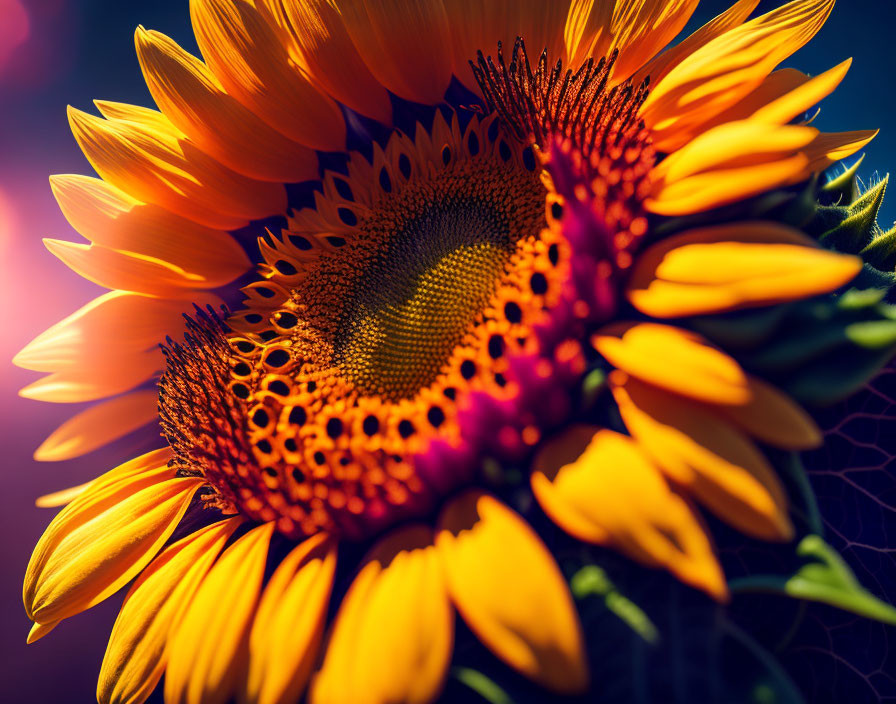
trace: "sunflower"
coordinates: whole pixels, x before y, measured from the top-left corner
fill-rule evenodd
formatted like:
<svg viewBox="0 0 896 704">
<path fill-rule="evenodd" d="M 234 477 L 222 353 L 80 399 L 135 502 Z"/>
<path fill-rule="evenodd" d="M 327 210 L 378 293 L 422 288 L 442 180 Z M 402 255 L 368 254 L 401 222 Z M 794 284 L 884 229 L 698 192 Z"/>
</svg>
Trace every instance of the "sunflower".
<svg viewBox="0 0 896 704">
<path fill-rule="evenodd" d="M 23 599 L 36 638 L 134 581 L 112 631 L 97 687 L 99 702 L 142 702 L 164 680 L 165 702 L 289 702 L 307 693 L 309 702 L 431 702 L 442 690 L 454 646 L 455 612 L 498 658 L 549 691 L 573 695 L 590 687 L 584 634 L 565 576 L 526 515 L 539 510 L 580 543 L 611 546 L 724 602 L 729 592 L 697 504 L 752 538 L 785 542 L 794 536 L 785 491 L 764 449 L 807 450 L 823 440 L 808 412 L 767 378 L 744 368 L 705 327 L 754 312 L 787 311 L 799 301 L 828 301 L 863 271 L 863 257 L 831 249 L 774 214 L 825 169 L 868 144 L 874 132 L 819 133 L 806 116 L 845 76 L 849 61 L 813 78 L 778 65 L 813 37 L 831 12 L 834 0 L 798 0 L 750 20 L 759 0 L 743 0 L 665 52 L 694 12 L 697 0 L 538 1 L 192 0 L 189 7 L 202 61 L 162 34 L 137 28 L 137 55 L 159 111 L 98 100 L 100 118 L 71 108 L 72 132 L 101 179 L 59 175 L 51 182 L 64 214 L 90 245 L 48 241 L 49 250 L 82 275 L 112 290 L 29 343 L 16 362 L 50 374 L 22 391 L 28 397 L 60 402 L 103 400 L 66 423 L 37 452 L 44 459 L 75 457 L 159 417 L 167 446 L 127 462 L 87 484 L 43 501 L 66 505 L 40 539 L 27 570 Z M 342 588 L 336 558 L 351 580 Z M 252 249 L 245 233 L 262 234 Z"/>
</svg>

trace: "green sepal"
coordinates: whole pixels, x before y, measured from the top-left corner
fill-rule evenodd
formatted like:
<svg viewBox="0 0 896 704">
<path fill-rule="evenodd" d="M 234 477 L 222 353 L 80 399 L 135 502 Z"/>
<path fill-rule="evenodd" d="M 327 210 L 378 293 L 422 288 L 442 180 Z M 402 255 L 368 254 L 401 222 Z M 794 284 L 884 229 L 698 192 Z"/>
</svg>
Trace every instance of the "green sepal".
<svg viewBox="0 0 896 704">
<path fill-rule="evenodd" d="M 808 561 L 791 576 L 759 575 L 733 580 L 729 585 L 732 592 L 767 592 L 784 594 L 795 598 L 824 603 L 861 616 L 896 626 L 896 608 L 876 597 L 862 587 L 851 570 L 839 554 L 818 535 L 808 535 L 797 545 L 796 554 Z"/>
<path fill-rule="evenodd" d="M 842 174 L 833 178 L 819 189 L 819 201 L 825 205 L 834 205 L 842 203 L 851 203 L 859 197 L 858 171 L 865 157 L 864 153 L 857 161 Z"/>
<path fill-rule="evenodd" d="M 450 674 L 457 680 L 473 691 L 490 704 L 513 704 L 513 700 L 496 682 L 480 671 L 465 667 L 453 667 Z"/>
<path fill-rule="evenodd" d="M 853 394 L 873 379 L 882 368 L 892 359 L 894 351 L 892 347 L 886 347 L 882 349 L 867 349 L 856 347 L 846 347 L 834 351 L 802 367 L 786 379 L 783 386 L 785 390 L 802 403 L 820 406 L 826 406 L 837 402 Z"/>
<path fill-rule="evenodd" d="M 618 591 L 603 569 L 593 564 L 589 564 L 580 568 L 570 579 L 570 588 L 573 595 L 578 601 L 590 597 L 601 597 L 607 609 L 624 622 L 646 642 L 653 644 L 658 641 L 658 630 L 643 610 L 628 598 Z"/>
<path fill-rule="evenodd" d="M 794 304 L 782 304 L 746 311 L 741 311 L 724 315 L 703 316 L 690 319 L 691 327 L 719 344 L 726 349 L 752 349 L 758 347 L 772 336 L 792 309 Z"/>
<path fill-rule="evenodd" d="M 819 206 L 816 218 L 823 218 L 824 214 L 833 215 L 835 210 L 836 217 L 842 217 L 837 224 L 823 232 L 818 238 L 820 243 L 827 248 L 849 253 L 861 254 L 868 263 L 877 265 L 863 254 L 879 232 L 877 219 L 888 184 L 888 177 L 867 191 L 847 207 L 833 207 Z"/>
<path fill-rule="evenodd" d="M 877 269 L 883 272 L 892 272 L 896 267 L 896 225 L 888 231 L 877 234 L 872 240 L 860 253 L 864 260 Z"/>
</svg>

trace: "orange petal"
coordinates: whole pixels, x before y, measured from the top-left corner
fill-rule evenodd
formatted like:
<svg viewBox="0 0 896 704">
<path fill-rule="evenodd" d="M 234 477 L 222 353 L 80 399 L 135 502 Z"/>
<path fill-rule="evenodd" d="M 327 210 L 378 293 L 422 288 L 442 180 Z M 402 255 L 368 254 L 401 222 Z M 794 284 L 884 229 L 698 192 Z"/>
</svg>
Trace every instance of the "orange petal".
<svg viewBox="0 0 896 704">
<path fill-rule="evenodd" d="M 668 318 L 724 312 L 749 307 L 770 305 L 829 292 L 849 282 L 861 271 L 861 258 L 842 254 L 820 248 L 815 240 L 794 229 L 772 222 L 754 221 L 696 229 L 671 236 L 650 247 L 637 258 L 626 287 L 626 296 L 635 308 L 651 317 Z"/>
<path fill-rule="evenodd" d="M 749 382 L 752 398 L 747 404 L 740 406 L 716 407 L 714 410 L 751 435 L 764 443 L 787 450 L 807 450 L 822 446 L 824 436 L 810 415 L 786 395 L 771 385 L 756 377 L 750 375 Z"/>
<path fill-rule="evenodd" d="M 130 393 L 90 407 L 69 419 L 53 432 L 34 453 L 34 458 L 39 461 L 58 461 L 80 456 L 109 443 L 155 420 L 158 415 L 158 393 L 155 389 Z"/>
<path fill-rule="evenodd" d="M 310 704 L 339 704 L 346 702 L 425 704 L 434 700 L 442 688 L 450 660 L 453 642 L 453 616 L 439 559 L 432 545 L 432 532 L 427 526 L 415 525 L 391 533 L 374 547 L 352 584 L 338 612 L 321 671 L 316 675 L 309 699 Z"/>
<path fill-rule="evenodd" d="M 571 0 L 564 32 L 564 41 L 568 67 L 574 70 L 590 57 L 598 58 L 608 55 L 608 49 L 612 40 L 612 22 L 614 3 L 597 0 Z"/>
<path fill-rule="evenodd" d="M 403 0 L 348 0 L 338 4 L 347 31 L 359 54 L 378 81 L 393 93 L 411 101 L 428 104 L 440 103 L 450 82 L 453 65 L 453 57 L 448 18 L 442 0 L 422 0 L 410 3 Z"/>
<path fill-rule="evenodd" d="M 813 173 L 823 171 L 833 164 L 852 155 L 863 148 L 879 134 L 879 130 L 858 131 L 837 133 L 822 133 L 807 147 L 806 151 L 810 161 L 804 172 L 804 178 Z"/>
<path fill-rule="evenodd" d="M 153 376 L 163 366 L 164 358 L 160 350 L 154 350 L 149 352 L 122 353 L 114 360 L 93 360 L 90 365 L 79 369 L 66 369 L 43 377 L 21 389 L 18 394 L 23 398 L 58 403 L 75 403 L 98 400 L 130 391 Z"/>
<path fill-rule="evenodd" d="M 255 704 L 285 704 L 298 700 L 306 685 L 321 642 L 336 564 L 336 542 L 320 533 L 299 544 L 279 565 L 264 590 L 250 633 L 250 656 L 245 701 Z"/>
<path fill-rule="evenodd" d="M 685 487 L 721 519 L 752 536 L 770 540 L 788 540 L 794 532 L 787 514 L 787 503 L 783 488 L 768 463 L 752 442 L 718 413 L 676 395 L 670 394 L 616 371 L 611 374 L 611 387 L 626 427 L 656 464 L 675 482 Z"/>
<path fill-rule="evenodd" d="M 714 114 L 731 106 L 755 89 L 778 64 L 810 40 L 825 22 L 834 4 L 834 0 L 797 0 L 722 34 L 698 49 L 672 69 L 661 82 L 652 89 L 642 109 L 642 115 L 653 134 L 656 148 L 664 152 L 674 151 L 692 139 L 700 124 Z"/>
<path fill-rule="evenodd" d="M 207 66 L 163 34 L 138 27 L 135 37 L 137 52 L 146 82 L 159 109 L 196 145 L 226 166 L 243 175 L 262 180 L 280 182 L 298 182 L 318 178 L 318 160 L 313 150 L 294 142 L 270 126 L 226 92 Z"/>
<path fill-rule="evenodd" d="M 43 241 L 48 250 L 79 275 L 103 287 L 165 297 L 181 295 L 191 288 L 210 288 L 209 282 L 201 276 L 159 259 L 139 254 L 121 251 L 93 244 L 88 245 L 46 238 Z"/>
<path fill-rule="evenodd" d="M 45 624 L 39 623 L 33 624 L 26 639 L 26 644 L 31 644 L 39 640 L 51 632 L 59 623 L 59 621 L 53 621 Z"/>
<path fill-rule="evenodd" d="M 677 36 L 684 27 L 697 7 L 699 0 L 618 0 L 615 5 L 611 22 L 611 39 L 607 54 L 618 48 L 619 56 L 613 70 L 612 83 L 620 83 L 633 74 Z"/>
<path fill-rule="evenodd" d="M 97 700 L 100 704 L 142 704 L 150 695 L 160 680 L 166 664 L 166 647 L 170 631 L 189 604 L 225 543 L 242 520 L 235 517 L 220 521 L 197 531 L 166 548 L 142 573 L 130 590 L 120 610 L 110 636 L 98 679 Z"/>
<path fill-rule="evenodd" d="M 151 469 L 147 468 L 115 481 L 97 481 L 57 515 L 38 542 L 26 571 L 24 594 L 25 609 L 31 619 L 44 623 L 69 617 L 95 605 L 118 590 L 146 566 L 169 537 L 185 512 L 195 491 L 203 482 L 202 478 L 174 478 L 175 470 L 164 465 Z M 145 456 L 134 461 L 138 466 L 147 460 Z"/>
<path fill-rule="evenodd" d="M 83 237 L 97 245 L 163 261 L 203 279 L 209 289 L 223 286 L 247 271 L 251 264 L 244 251 L 229 233 L 209 228 L 176 215 L 156 205 L 143 203 L 132 198 L 117 188 L 101 180 L 79 175 L 57 175 L 50 178 L 52 190 L 66 219 Z"/>
<path fill-rule="evenodd" d="M 847 60 L 827 71 L 802 83 L 790 91 L 774 100 L 763 105 L 750 116 L 751 120 L 780 124 L 784 124 L 803 114 L 812 107 L 820 102 L 837 88 L 845 77 L 852 63 L 852 58 Z"/>
<path fill-rule="evenodd" d="M 199 47 L 209 67 L 226 91 L 262 120 L 292 140 L 315 149 L 343 151 L 345 145 L 345 124 L 338 106 L 312 84 L 288 54 L 286 37 L 257 10 L 253 3 L 247 0 L 191 0 L 190 8 L 193 27 Z"/>
<path fill-rule="evenodd" d="M 746 375 L 734 359 L 714 347 L 698 334 L 680 328 L 652 323 L 615 323 L 600 330 L 592 339 L 593 346 L 612 365 L 651 384 L 694 399 L 721 404 L 742 405 L 751 398 Z"/>
<path fill-rule="evenodd" d="M 633 558 L 651 566 L 662 566 L 683 581 L 702 589 L 719 600 L 727 599 L 726 582 L 703 527 L 687 503 L 671 491 L 659 471 L 631 438 L 608 430 L 586 426 L 573 426 L 545 444 L 535 458 L 531 480 L 533 491 L 541 506 L 556 524 L 575 537 L 587 542 L 616 546 Z"/>
<path fill-rule="evenodd" d="M 87 489 L 91 482 L 85 482 L 85 483 L 40 496 L 35 501 L 35 506 L 41 508 L 54 508 L 63 506 L 68 504 Z"/>
<path fill-rule="evenodd" d="M 552 555 L 524 520 L 493 497 L 472 489 L 452 500 L 440 516 L 436 544 L 445 568 L 450 596 L 467 623 L 482 641 L 501 659 L 534 681 L 558 693 L 570 694 L 586 691 L 589 679 L 581 626 L 567 585 Z"/>
<path fill-rule="evenodd" d="M 238 676 L 243 670 L 248 649 L 248 635 L 261 589 L 268 549 L 275 523 L 270 522 L 258 526 L 241 537 L 223 553 L 201 584 L 178 625 L 171 633 L 163 697 L 167 704 L 222 704 L 231 700 Z"/>
<path fill-rule="evenodd" d="M 352 43 L 341 18 L 339 8 L 328 0 L 265 0 L 258 8 L 268 11 L 273 19 L 287 34 L 292 43 L 295 55 L 306 74 L 332 96 L 355 111 L 384 123 L 391 124 L 392 110 L 388 93 L 374 77 Z"/>
<path fill-rule="evenodd" d="M 638 71 L 633 80 L 634 84 L 639 84 L 648 76 L 652 85 L 659 85 L 664 77 L 683 60 L 717 37 L 742 24 L 752 12 L 759 3 L 759 0 L 739 0 L 727 10 L 714 18 L 683 40 L 654 57 L 649 63 Z"/>
<path fill-rule="evenodd" d="M 103 119 L 69 107 L 69 118 L 73 133 L 86 156 L 101 177 L 136 199 L 157 204 L 177 214 L 212 228 L 228 230 L 245 226 L 250 220 L 286 212 L 286 192 L 282 185 L 257 181 L 235 173 L 214 160 L 189 141 L 161 114 L 147 109 L 106 103 L 97 104 L 110 119 Z"/>
</svg>

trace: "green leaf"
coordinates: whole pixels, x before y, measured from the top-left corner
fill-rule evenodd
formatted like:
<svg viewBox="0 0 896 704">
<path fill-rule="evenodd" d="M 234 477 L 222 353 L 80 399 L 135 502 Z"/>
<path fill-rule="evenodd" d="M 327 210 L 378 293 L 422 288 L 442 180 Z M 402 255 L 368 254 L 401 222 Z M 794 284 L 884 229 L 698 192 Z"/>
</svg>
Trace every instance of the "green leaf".
<svg viewBox="0 0 896 704">
<path fill-rule="evenodd" d="M 590 564 L 582 567 L 574 574 L 570 581 L 570 588 L 575 598 L 581 600 L 590 596 L 602 597 L 606 608 L 627 624 L 636 633 L 647 642 L 653 644 L 658 641 L 658 633 L 655 626 L 640 607 L 618 591 L 607 575 L 605 571 L 596 565 Z"/>
<path fill-rule="evenodd" d="M 894 350 L 890 347 L 876 350 L 853 347 L 838 349 L 802 367 L 786 379 L 784 383 L 785 390 L 798 400 L 804 403 L 824 406 L 842 400 L 858 390 L 873 378 L 893 356 Z"/>
<path fill-rule="evenodd" d="M 768 592 L 785 594 L 793 597 L 827 604 L 861 616 L 896 626 L 896 608 L 876 597 L 862 587 L 851 570 L 839 554 L 818 535 L 808 535 L 797 545 L 796 554 L 810 560 L 791 576 L 755 576 L 734 580 L 729 586 L 733 592 Z"/>
<path fill-rule="evenodd" d="M 510 697 L 500 686 L 487 676 L 480 671 L 464 667 L 455 667 L 450 671 L 453 677 L 472 690 L 485 700 L 491 704 L 513 704 L 513 700 Z"/>
</svg>

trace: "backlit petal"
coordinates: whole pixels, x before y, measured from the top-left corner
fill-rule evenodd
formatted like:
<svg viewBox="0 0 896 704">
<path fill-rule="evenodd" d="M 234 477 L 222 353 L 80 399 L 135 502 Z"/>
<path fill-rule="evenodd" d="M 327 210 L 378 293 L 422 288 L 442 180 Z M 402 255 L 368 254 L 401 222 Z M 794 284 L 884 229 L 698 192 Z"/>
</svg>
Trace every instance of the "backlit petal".
<svg viewBox="0 0 896 704">
<path fill-rule="evenodd" d="M 410 526 L 390 534 L 376 545 L 355 578 L 338 612 L 321 671 L 316 675 L 309 700 L 313 704 L 340 704 L 344 702 L 427 704 L 435 699 L 442 687 L 449 663 L 453 644 L 454 618 L 446 590 L 441 564 L 432 543 L 432 530 L 423 526 Z"/>
<path fill-rule="evenodd" d="M 60 175 L 51 177 L 50 183 L 61 210 L 74 229 L 91 242 L 109 248 L 161 260 L 203 279 L 209 288 L 223 286 L 248 270 L 250 263 L 244 251 L 229 233 L 209 228 L 174 214 L 156 205 L 144 203 L 132 198 L 117 188 L 101 180 L 81 175 Z"/>
<path fill-rule="evenodd" d="M 797 87 L 778 98 L 769 102 L 758 109 L 749 117 L 753 120 L 779 124 L 784 124 L 803 114 L 812 107 L 820 102 L 837 88 L 846 75 L 852 63 L 852 58 L 819 75 L 806 81 Z"/>
<path fill-rule="evenodd" d="M 387 91 L 374 77 L 353 45 L 344 25 L 338 7 L 330 0 L 266 0 L 260 7 L 266 9 L 288 34 L 295 47 L 296 56 L 307 75 L 337 100 L 360 113 L 387 124 L 391 123 L 392 109 Z"/>
<path fill-rule="evenodd" d="M 144 568 L 167 540 L 186 510 L 193 494 L 202 482 L 201 478 L 175 478 L 175 471 L 165 465 L 146 467 L 144 463 L 154 452 L 117 469 L 127 475 L 116 480 L 98 480 L 57 515 L 38 542 L 26 571 L 24 598 L 26 611 L 33 620 L 47 622 L 69 617 L 98 603 L 118 590 Z M 140 471 L 127 467 L 134 464 Z"/>
<path fill-rule="evenodd" d="M 453 58 L 448 19 L 442 0 L 419 0 L 413 3 L 402 0 L 340 0 L 338 4 L 348 33 L 358 52 L 370 71 L 387 89 L 408 100 L 428 104 L 440 103 L 451 79 Z"/>
<path fill-rule="evenodd" d="M 106 366 L 99 360 L 93 360 L 88 365 L 78 369 L 65 369 L 45 376 L 19 390 L 19 395 L 24 398 L 59 403 L 75 403 L 98 400 L 130 391 L 153 376 L 163 366 L 164 358 L 160 350 L 154 350 L 147 352 L 121 353 L 116 360 L 106 360 Z"/>
<path fill-rule="evenodd" d="M 104 103 L 97 104 L 110 119 L 103 119 L 70 107 L 69 114 L 72 131 L 86 156 L 101 177 L 138 200 L 155 203 L 177 214 L 212 228 L 228 230 L 245 226 L 250 220 L 284 212 L 286 207 L 286 192 L 282 185 L 257 181 L 235 173 L 211 158 L 190 141 L 159 113 L 142 108 Z"/>
<path fill-rule="evenodd" d="M 805 176 L 825 170 L 833 164 L 852 155 L 862 149 L 878 135 L 879 130 L 865 130 L 859 131 L 836 133 L 820 133 L 807 148 L 806 152 L 810 161 L 804 172 Z"/>
<path fill-rule="evenodd" d="M 653 133 L 656 149 L 666 152 L 674 151 L 693 138 L 703 121 L 734 104 L 757 87 L 776 66 L 811 39 L 824 23 L 834 5 L 834 0 L 797 0 L 735 28 L 710 41 L 679 63 L 652 89 L 641 113 Z"/>
<path fill-rule="evenodd" d="M 494 498 L 472 489 L 451 501 L 440 516 L 436 545 L 445 567 L 450 596 L 468 625 L 497 656 L 531 679 L 557 693 L 578 693 L 588 688 L 588 674 L 581 627 L 567 584 L 549 551 L 522 518 Z"/>
<path fill-rule="evenodd" d="M 625 293 L 635 309 L 653 317 L 669 318 L 722 312 L 748 307 L 770 305 L 829 292 L 847 283 L 858 274 L 862 266 L 861 259 L 820 248 L 815 240 L 794 229 L 772 222 L 754 221 L 696 229 L 672 236 L 650 247 L 636 259 Z"/>
<path fill-rule="evenodd" d="M 166 36 L 140 27 L 135 36 L 138 57 L 148 86 L 158 107 L 191 141 L 226 166 L 241 174 L 261 180 L 283 182 L 297 182 L 318 178 L 318 162 L 316 154 L 312 150 L 293 141 L 270 126 L 226 92 L 209 68 Z"/>
<path fill-rule="evenodd" d="M 591 340 L 597 350 L 610 364 L 653 385 L 699 400 L 722 404 L 744 405 L 751 397 L 747 377 L 737 362 L 696 333 L 675 327 L 653 323 L 615 323 L 600 330 Z"/>
<path fill-rule="evenodd" d="M 85 482 L 85 483 L 40 496 L 35 501 L 35 506 L 42 508 L 51 508 L 60 507 L 66 505 L 76 498 L 85 491 L 91 482 Z"/>
<path fill-rule="evenodd" d="M 535 495 L 542 507 L 555 523 L 579 540 L 617 547 L 633 558 L 651 566 L 662 566 L 682 580 L 707 592 L 719 600 L 728 597 L 725 580 L 703 528 L 688 504 L 671 491 L 659 471 L 632 439 L 609 430 L 586 426 L 574 426 L 548 442 L 539 452 L 534 462 L 531 483 Z"/>
<path fill-rule="evenodd" d="M 248 652 L 248 635 L 260 593 L 269 544 L 275 525 L 270 521 L 255 528 L 241 537 L 223 553 L 201 584 L 179 624 L 172 632 L 164 688 L 165 704 L 222 704 L 231 700 L 238 676 L 243 670 Z"/>
<path fill-rule="evenodd" d="M 670 394 L 616 371 L 611 374 L 611 387 L 626 427 L 656 464 L 675 482 L 685 487 L 721 519 L 752 536 L 770 540 L 789 540 L 793 530 L 787 514 L 787 503 L 783 488 L 767 461 L 752 442 L 718 413 L 676 395 Z"/>
<path fill-rule="evenodd" d="M 97 687 L 97 699 L 100 704 L 140 704 L 148 698 L 161 678 L 166 662 L 166 647 L 170 631 L 189 604 L 220 551 L 240 522 L 241 518 L 229 518 L 196 531 L 165 549 L 142 573 L 130 590 L 113 627 L 102 664 Z"/>
<path fill-rule="evenodd" d="M 345 145 L 345 124 L 341 113 L 335 102 L 315 87 L 290 57 L 285 42 L 289 40 L 255 8 L 254 3 L 247 0 L 191 0 L 190 8 L 193 27 L 199 47 L 209 67 L 226 91 L 262 120 L 291 139 L 315 149 L 328 150 L 342 150 Z"/>
<path fill-rule="evenodd" d="M 34 458 L 39 461 L 58 461 L 80 456 L 109 443 L 155 420 L 158 415 L 158 393 L 155 389 L 130 393 L 92 406 L 72 417 L 55 430 L 40 446 L 34 453 Z"/>
<path fill-rule="evenodd" d="M 244 700 L 253 704 L 287 704 L 297 701 L 305 688 L 321 642 L 336 564 L 336 542 L 320 533 L 299 544 L 279 565 L 264 590 L 250 633 L 250 653 L 248 677 Z"/>
</svg>

